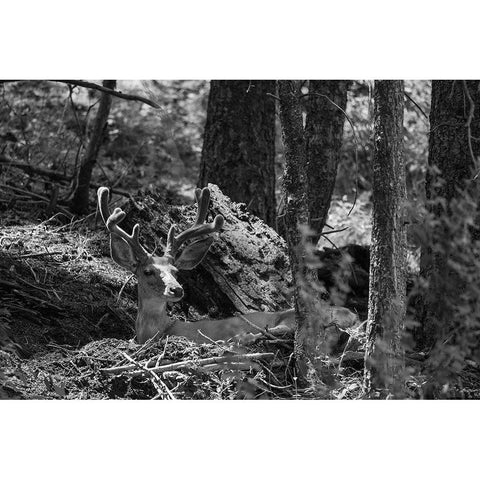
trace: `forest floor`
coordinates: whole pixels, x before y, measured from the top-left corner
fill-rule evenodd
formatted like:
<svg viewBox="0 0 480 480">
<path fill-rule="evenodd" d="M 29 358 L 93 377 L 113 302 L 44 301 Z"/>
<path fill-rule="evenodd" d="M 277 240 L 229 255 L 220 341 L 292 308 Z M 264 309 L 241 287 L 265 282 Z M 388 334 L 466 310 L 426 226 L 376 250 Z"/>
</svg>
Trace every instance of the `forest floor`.
<svg viewBox="0 0 480 480">
<path fill-rule="evenodd" d="M 199 345 L 178 337 L 152 341 L 142 346 L 133 342 L 137 300 L 135 279 L 111 261 L 105 227 L 91 215 L 79 220 L 69 221 L 52 214 L 57 206 L 53 199 L 69 198 L 72 174 L 84 148 L 85 134 L 96 96 L 49 82 L 12 82 L 0 88 L 0 135 L 5 144 L 0 157 L 1 178 L 0 199 L 0 398 L 109 399 L 191 398 L 220 399 L 264 398 L 298 399 L 303 398 L 350 399 L 366 398 L 363 388 L 363 346 L 365 335 L 362 328 L 347 332 L 353 341 L 346 342 L 337 354 L 319 360 L 324 378 L 310 377 L 308 385 L 300 385 L 292 362 L 294 342 L 292 337 L 274 339 L 263 335 L 249 345 L 240 347 L 233 342 Z M 104 145 L 101 150 L 92 182 L 113 186 L 125 192 L 145 191 L 160 187 L 168 193 L 167 204 L 177 204 L 190 195 L 196 181 L 207 97 L 207 82 L 179 81 L 155 85 L 155 100 L 164 107 L 162 115 L 141 105 L 115 100 Z M 358 195 L 353 209 L 351 195 L 336 195 L 332 202 L 328 222 L 337 233 L 328 237 L 321 246 L 369 245 L 371 231 L 369 189 Z M 433 397 L 462 398 L 480 398 L 480 368 L 472 364 L 462 371 L 456 383 Z M 409 398 L 425 398 L 422 389 L 426 379 L 418 359 L 411 361 L 406 393 Z M 180 319 L 185 315 L 177 304 L 170 313 Z M 418 267 L 418 260 L 413 254 L 409 260 L 412 271 Z M 351 191 L 351 175 L 345 175 L 348 185 L 342 190 Z M 279 141 L 277 158 L 282 158 L 282 147 Z M 411 157 L 416 159 L 419 152 L 412 150 Z M 26 166 L 37 168 L 33 175 Z M 55 171 L 61 178 L 48 176 Z M 368 127 L 361 130 L 368 137 Z"/>
<path fill-rule="evenodd" d="M 71 177 L 84 148 L 85 133 L 97 96 L 51 82 L 14 82 L 1 86 L 0 134 L 6 142 L 1 164 L 0 220 L 0 397 L 21 398 L 353 398 L 361 395 L 361 369 L 353 370 L 336 387 L 298 385 L 292 365 L 293 339 L 260 338 L 256 343 L 240 348 L 234 343 L 198 346 L 180 338 L 171 338 L 143 347 L 133 342 L 136 311 L 136 281 L 110 259 L 107 235 L 103 226 L 90 215 L 82 220 L 70 222 L 48 212 L 56 187 L 59 199 L 68 197 Z M 179 82 L 153 85 L 156 101 L 164 107 L 161 114 L 140 104 L 115 100 L 105 140 L 92 181 L 132 192 L 161 186 L 173 193 L 168 200 L 169 204 L 181 201 L 180 197 L 195 184 L 208 91 L 206 82 Z M 150 361 L 164 370 L 139 375 L 137 370 Z M 63 180 L 46 176 L 41 171 L 63 172 Z M 127 367 L 117 376 L 105 369 Z M 34 176 L 20 165 L 30 165 L 37 169 Z M 182 311 L 176 305 L 170 313 L 182 317 Z"/>
<path fill-rule="evenodd" d="M 80 221 L 63 225 L 54 218 L 42 222 L 32 220 L 32 208 L 17 208 L 2 211 L 0 242 L 0 291 L 2 300 L 0 318 L 0 397 L 26 399 L 64 398 L 69 399 L 103 399 L 114 398 L 137 399 L 163 398 L 222 399 L 257 398 L 354 398 L 362 395 L 361 369 L 350 368 L 343 377 L 346 382 L 328 386 L 320 383 L 298 386 L 293 366 L 293 337 L 274 340 L 264 336 L 246 347 L 230 342 L 198 345 L 180 337 L 172 337 L 139 345 L 133 341 L 136 309 L 136 282 L 130 275 L 114 264 L 108 255 L 108 238 L 103 226 L 90 217 Z"/>
<path fill-rule="evenodd" d="M 133 341 L 136 306 L 135 279 L 113 263 L 108 255 L 108 241 L 104 227 L 91 216 L 79 221 L 63 225 L 54 217 L 46 221 L 33 221 L 31 208 L 20 209 L 3 210 L 0 238 L 0 292 L 2 300 L 0 311 L 0 398 L 37 399 L 293 399 L 319 398 L 328 399 L 364 399 L 363 385 L 362 334 L 358 334 L 355 351 L 349 352 L 347 344 L 341 355 L 323 360 L 323 372 L 331 372 L 322 380 L 315 378 L 307 385 L 299 385 L 293 365 L 293 338 L 273 339 L 264 336 L 248 346 L 240 346 L 232 342 L 199 345 L 180 337 L 171 337 L 138 345 Z M 479 370 L 473 367 L 462 372 L 454 398 L 480 398 Z M 412 398 L 419 398 L 423 379 L 421 375 L 409 379 L 407 393 Z M 172 315 L 181 315 L 180 310 L 173 310 Z"/>
</svg>

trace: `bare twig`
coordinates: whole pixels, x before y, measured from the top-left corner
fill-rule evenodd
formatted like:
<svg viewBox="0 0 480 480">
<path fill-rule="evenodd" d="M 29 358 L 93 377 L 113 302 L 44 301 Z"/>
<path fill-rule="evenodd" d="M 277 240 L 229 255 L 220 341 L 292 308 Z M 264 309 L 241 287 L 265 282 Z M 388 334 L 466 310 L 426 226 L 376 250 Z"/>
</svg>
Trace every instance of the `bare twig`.
<svg viewBox="0 0 480 480">
<path fill-rule="evenodd" d="M 161 397 L 163 393 L 161 387 L 166 391 L 169 398 L 173 400 L 175 398 L 170 390 L 160 378 L 157 374 L 153 369 L 149 369 L 143 365 L 139 362 L 130 357 L 129 355 L 124 352 L 120 352 L 125 358 L 146 373 L 152 377 L 152 383 L 155 387 L 158 393 L 158 394 L 155 398 Z"/>
<path fill-rule="evenodd" d="M 121 296 L 126 286 L 131 279 L 135 277 L 135 275 L 133 274 L 126 279 L 121 288 L 117 296 L 117 303 L 120 302 Z M 155 334 L 154 339 L 156 336 Z"/>
<path fill-rule="evenodd" d="M 277 96 L 271 93 L 267 92 L 266 95 L 271 97 L 278 101 L 280 101 L 280 98 Z"/>
<path fill-rule="evenodd" d="M 31 175 L 35 174 L 52 179 L 58 181 L 67 181 L 70 179 L 68 177 L 61 173 L 33 166 L 25 163 L 19 162 L 14 162 L 4 155 L 0 155 L 0 163 L 8 165 L 8 166 L 20 169 L 26 172 Z"/>
<path fill-rule="evenodd" d="M 404 92 L 405 97 L 413 103 L 426 119 L 428 123 L 429 119 L 427 115 L 418 103 L 405 91 Z"/>
<path fill-rule="evenodd" d="M 51 202 L 50 201 L 49 199 L 33 192 L 32 192 L 15 187 L 12 186 L 7 184 L 2 184 L 3 187 L 7 188 L 16 192 L 24 194 L 32 198 L 38 199 L 44 201 L 47 205 Z M 65 215 L 70 218 L 74 215 L 70 212 L 66 209 L 58 205 L 57 204 L 56 209 Z"/>
<path fill-rule="evenodd" d="M 63 182 L 71 182 L 73 177 L 57 172 L 32 166 L 28 164 L 20 162 L 15 162 L 4 155 L 0 155 L 0 162 L 9 166 L 20 169 L 31 175 L 35 174 L 40 176 L 49 178 L 56 181 Z M 123 196 L 133 200 L 132 196 L 129 192 L 115 188 L 109 188 L 111 193 Z M 94 183 L 89 184 L 90 189 L 98 190 L 102 185 Z M 50 200 L 43 197 L 40 197 L 42 201 L 48 201 Z"/>
<path fill-rule="evenodd" d="M 229 364 L 229 369 L 234 370 L 245 370 L 256 369 L 260 368 L 260 367 L 251 362 L 233 362 Z M 215 372 L 224 369 L 224 365 L 220 364 L 211 364 L 200 367 L 203 371 L 210 372 Z"/>
<path fill-rule="evenodd" d="M 154 101 L 138 95 L 121 93 L 121 91 L 114 90 L 95 83 L 81 80 L 50 80 L 56 82 L 83 87 L 100 91 L 122 99 L 137 101 L 144 103 L 156 109 L 161 109 L 162 107 Z"/>
<path fill-rule="evenodd" d="M 240 313 L 236 315 L 240 318 L 256 331 L 263 334 L 269 338 L 273 340 L 276 340 L 277 338 L 266 330 L 260 327 L 259 327 L 246 318 L 245 316 Z"/>
<path fill-rule="evenodd" d="M 350 227 L 345 227 L 340 229 L 334 230 L 333 230 L 326 232 L 322 232 L 322 236 L 342 232 L 348 229 Z"/>
</svg>

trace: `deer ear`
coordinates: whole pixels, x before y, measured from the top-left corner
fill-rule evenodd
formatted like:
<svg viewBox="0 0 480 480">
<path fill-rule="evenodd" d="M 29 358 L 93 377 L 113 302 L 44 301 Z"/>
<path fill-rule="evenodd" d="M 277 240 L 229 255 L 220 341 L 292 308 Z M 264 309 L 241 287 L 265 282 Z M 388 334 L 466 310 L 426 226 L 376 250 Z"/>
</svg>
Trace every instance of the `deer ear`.
<svg viewBox="0 0 480 480">
<path fill-rule="evenodd" d="M 110 242 L 111 256 L 114 261 L 121 266 L 135 274 L 135 272 L 139 263 L 139 259 L 135 255 L 133 250 L 130 245 L 126 242 L 119 236 L 113 233 L 110 236 Z"/>
<path fill-rule="evenodd" d="M 195 241 L 187 246 L 176 260 L 174 264 L 180 270 L 191 270 L 201 263 L 205 257 L 210 247 L 215 240 L 211 237 L 207 237 L 207 238 Z"/>
</svg>

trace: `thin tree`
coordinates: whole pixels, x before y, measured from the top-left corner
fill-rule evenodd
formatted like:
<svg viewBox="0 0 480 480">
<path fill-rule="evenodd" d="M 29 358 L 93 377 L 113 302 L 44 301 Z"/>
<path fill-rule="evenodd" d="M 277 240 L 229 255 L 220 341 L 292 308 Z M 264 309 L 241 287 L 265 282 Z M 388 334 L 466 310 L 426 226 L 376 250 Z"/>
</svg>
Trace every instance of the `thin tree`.
<svg viewBox="0 0 480 480">
<path fill-rule="evenodd" d="M 296 318 L 295 352 L 297 361 L 302 362 L 304 355 L 308 353 L 307 336 L 309 313 L 309 306 L 301 292 L 302 284 L 308 273 L 305 263 L 306 252 L 300 233 L 299 226 L 309 226 L 309 215 L 307 197 L 306 156 L 302 111 L 299 101 L 299 84 L 294 81 L 278 81 L 278 89 L 280 104 L 280 115 L 282 130 L 282 136 L 285 149 L 285 166 L 283 178 L 283 189 L 286 200 L 284 217 L 285 235 L 289 249 L 289 253 L 294 287 L 294 299 Z M 301 367 L 302 373 L 306 374 L 305 369 Z"/>
<path fill-rule="evenodd" d="M 370 273 L 369 302 L 365 371 L 365 380 L 367 391 L 377 388 L 398 396 L 402 396 L 404 362 L 402 344 L 402 339 L 406 310 L 406 236 L 404 212 L 406 196 L 405 166 L 403 156 L 403 128 L 404 94 L 403 81 L 375 81 L 374 92 L 374 145 L 373 168 L 373 216 Z"/>
<path fill-rule="evenodd" d="M 71 208 L 74 213 L 82 214 L 89 212 L 89 190 L 92 174 L 104 136 L 105 128 L 110 111 L 112 101 L 110 93 L 102 92 L 100 98 L 99 105 L 83 159 L 77 173 L 76 182 L 71 203 Z M 116 80 L 104 80 L 102 85 L 109 89 L 114 89 L 116 85 Z"/>
<path fill-rule="evenodd" d="M 246 203 L 249 210 L 274 228 L 276 224 L 275 180 L 275 96 L 276 86 L 275 81 L 253 80 L 215 80 L 211 81 L 198 186 L 204 188 L 209 182 L 217 184 L 234 201 Z"/>
<path fill-rule="evenodd" d="M 305 132 L 307 162 L 306 166 L 307 178 L 307 191 L 310 226 L 315 233 L 314 241 L 320 237 L 326 222 L 333 192 L 340 158 L 340 151 L 342 144 L 348 88 L 350 82 L 343 80 L 338 81 L 326 80 L 310 80 L 309 85 L 309 91 L 306 106 L 307 110 Z"/>
<path fill-rule="evenodd" d="M 311 289 L 317 280 L 315 270 L 308 265 L 311 252 L 315 249 L 318 238 L 325 223 L 334 186 L 341 142 L 339 140 L 343 133 L 344 110 L 346 102 L 347 82 L 328 82 L 324 85 L 320 82 L 311 81 L 308 101 L 307 126 L 303 127 L 303 111 L 301 101 L 301 83 L 294 81 L 279 81 L 280 116 L 285 154 L 285 167 L 283 179 L 283 191 L 285 200 L 284 230 L 289 249 L 294 282 L 294 295 L 297 320 L 296 343 L 296 358 L 304 374 L 306 365 L 303 360 L 312 361 L 322 348 L 322 333 L 319 328 L 322 324 L 317 317 L 321 314 L 315 306 L 316 293 Z M 329 109 L 333 102 L 336 112 Z M 320 229 L 319 231 L 312 230 L 312 225 Z"/>
</svg>

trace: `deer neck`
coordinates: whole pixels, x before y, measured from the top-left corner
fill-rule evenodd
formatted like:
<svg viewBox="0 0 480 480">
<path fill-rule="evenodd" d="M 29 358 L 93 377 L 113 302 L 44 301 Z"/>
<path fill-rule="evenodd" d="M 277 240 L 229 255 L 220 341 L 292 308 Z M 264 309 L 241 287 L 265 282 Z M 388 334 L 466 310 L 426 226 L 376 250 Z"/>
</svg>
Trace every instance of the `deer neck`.
<svg viewBox="0 0 480 480">
<path fill-rule="evenodd" d="M 140 288 L 138 290 L 138 311 L 136 325 L 137 342 L 143 343 L 157 334 L 161 335 L 176 321 L 169 317 L 166 309 L 167 303 L 166 301 L 160 298 L 152 296 L 145 296 Z"/>
</svg>

